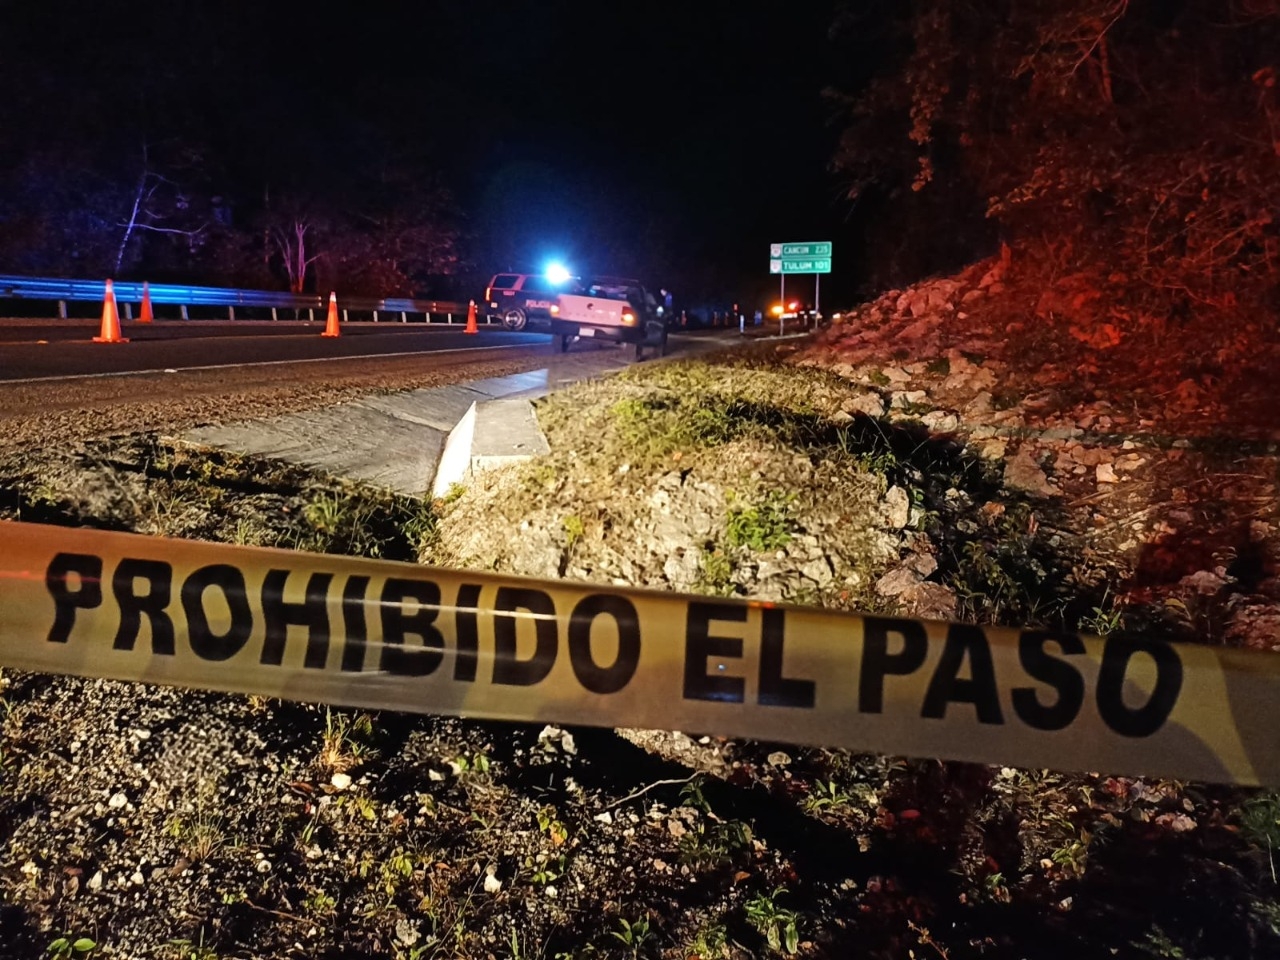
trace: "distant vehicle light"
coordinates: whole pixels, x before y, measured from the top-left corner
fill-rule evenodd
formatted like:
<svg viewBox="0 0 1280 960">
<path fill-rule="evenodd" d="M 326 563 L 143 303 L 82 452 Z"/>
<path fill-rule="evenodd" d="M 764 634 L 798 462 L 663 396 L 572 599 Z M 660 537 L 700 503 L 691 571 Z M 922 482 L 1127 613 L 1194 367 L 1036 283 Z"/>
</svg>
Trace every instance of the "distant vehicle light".
<svg viewBox="0 0 1280 960">
<path fill-rule="evenodd" d="M 797 310 L 799 306 L 799 302 L 791 302 L 789 305 L 789 310 L 793 311 Z"/>
<path fill-rule="evenodd" d="M 553 284 L 558 285 L 566 283 L 570 280 L 572 275 L 564 265 L 557 262 L 553 262 L 547 266 L 545 273 L 546 279 Z"/>
<path fill-rule="evenodd" d="M 776 305 L 771 308 L 771 313 L 775 316 L 781 316 L 784 311 L 784 307 L 781 305 Z"/>
<path fill-rule="evenodd" d="M 832 314 L 832 319 L 837 320 L 842 319 L 842 313 L 837 312 Z"/>
</svg>

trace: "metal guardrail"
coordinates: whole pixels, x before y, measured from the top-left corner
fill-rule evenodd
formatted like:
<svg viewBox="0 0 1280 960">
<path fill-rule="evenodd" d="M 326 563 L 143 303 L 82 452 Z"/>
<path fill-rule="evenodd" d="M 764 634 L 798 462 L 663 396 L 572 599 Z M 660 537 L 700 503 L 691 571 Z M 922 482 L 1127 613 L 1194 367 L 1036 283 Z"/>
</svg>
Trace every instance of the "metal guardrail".
<svg viewBox="0 0 1280 960">
<path fill-rule="evenodd" d="M 279 309 L 306 311 L 312 318 L 315 311 L 327 307 L 327 297 L 314 294 L 294 294 L 285 292 L 161 284 L 147 284 L 152 304 L 179 305 L 182 319 L 189 319 L 188 307 L 222 307 L 228 310 L 229 319 L 236 320 L 235 309 L 271 309 L 272 319 L 277 319 Z M 67 317 L 66 303 L 71 302 L 101 302 L 105 294 L 105 282 L 5 275 L 0 275 L 0 299 L 33 300 L 59 303 L 59 316 Z M 375 321 L 380 319 L 379 314 L 398 315 L 402 321 L 410 314 L 423 316 L 431 323 L 433 314 L 450 320 L 460 313 L 464 318 L 469 305 L 461 302 L 394 298 L 343 297 L 339 294 L 338 305 L 345 312 L 372 313 Z M 116 301 L 125 305 L 142 302 L 143 283 L 113 282 Z"/>
</svg>

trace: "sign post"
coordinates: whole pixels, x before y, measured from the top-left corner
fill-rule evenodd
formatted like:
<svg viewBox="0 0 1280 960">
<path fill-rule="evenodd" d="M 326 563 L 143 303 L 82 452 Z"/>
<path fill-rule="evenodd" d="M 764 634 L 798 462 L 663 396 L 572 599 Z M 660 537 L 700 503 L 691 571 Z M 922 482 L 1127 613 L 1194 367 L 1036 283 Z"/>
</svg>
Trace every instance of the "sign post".
<svg viewBox="0 0 1280 960">
<path fill-rule="evenodd" d="M 770 243 L 769 273 L 780 275 L 780 296 L 784 314 L 786 309 L 785 280 L 787 274 L 811 274 L 815 276 L 815 290 L 814 309 L 816 313 L 819 309 L 820 275 L 831 272 L 833 247 L 832 242 L 794 242 L 790 243 Z"/>
</svg>

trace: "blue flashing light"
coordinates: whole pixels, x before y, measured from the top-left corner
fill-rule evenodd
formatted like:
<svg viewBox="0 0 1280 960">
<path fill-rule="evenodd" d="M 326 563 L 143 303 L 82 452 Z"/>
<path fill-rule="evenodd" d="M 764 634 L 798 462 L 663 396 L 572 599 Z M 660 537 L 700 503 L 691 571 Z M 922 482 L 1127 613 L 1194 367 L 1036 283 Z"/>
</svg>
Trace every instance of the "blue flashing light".
<svg viewBox="0 0 1280 960">
<path fill-rule="evenodd" d="M 556 285 L 564 284 L 570 280 L 572 275 L 564 265 L 558 262 L 551 262 L 546 268 L 545 275 L 548 281 Z"/>
</svg>

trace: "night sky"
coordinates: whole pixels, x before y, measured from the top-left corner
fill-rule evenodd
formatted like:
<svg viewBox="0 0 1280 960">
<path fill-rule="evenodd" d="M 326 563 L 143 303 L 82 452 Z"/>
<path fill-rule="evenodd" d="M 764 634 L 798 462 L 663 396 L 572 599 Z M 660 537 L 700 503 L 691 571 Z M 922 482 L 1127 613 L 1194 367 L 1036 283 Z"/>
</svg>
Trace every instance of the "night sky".
<svg viewBox="0 0 1280 960">
<path fill-rule="evenodd" d="M 260 189 L 259 180 L 306 180 L 314 189 L 341 192 L 343 164 L 395 152 L 453 191 L 467 241 L 464 250 L 476 276 L 508 268 L 539 268 L 548 256 L 560 256 L 580 270 L 638 274 L 652 284 L 676 287 L 685 298 L 762 301 L 777 285 L 767 274 L 767 243 L 784 240 L 834 240 L 836 272 L 824 286 L 824 306 L 853 293 L 859 225 L 827 167 L 837 134 L 823 87 L 855 83 L 867 64 L 847 42 L 838 51 L 828 42 L 834 3 L 651 2 L 619 4 L 564 0 L 343 5 L 341 16 L 300 2 L 134 3 L 126 14 L 80 0 L 40 6 L 6 0 L 0 7 L 9 55 L 5 84 L 20 87 L 10 105 L 9 150 L 30 136 L 56 142 L 74 128 L 79 150 L 120 150 L 122 131 L 135 124 L 195 131 L 219 151 L 221 175 L 243 192 Z"/>
</svg>

